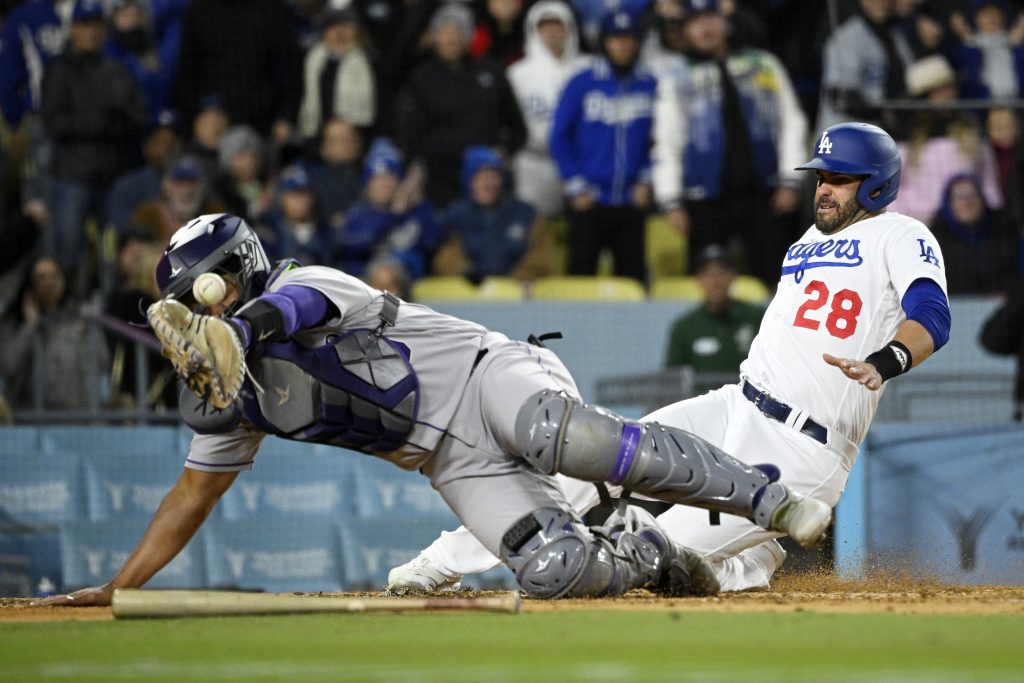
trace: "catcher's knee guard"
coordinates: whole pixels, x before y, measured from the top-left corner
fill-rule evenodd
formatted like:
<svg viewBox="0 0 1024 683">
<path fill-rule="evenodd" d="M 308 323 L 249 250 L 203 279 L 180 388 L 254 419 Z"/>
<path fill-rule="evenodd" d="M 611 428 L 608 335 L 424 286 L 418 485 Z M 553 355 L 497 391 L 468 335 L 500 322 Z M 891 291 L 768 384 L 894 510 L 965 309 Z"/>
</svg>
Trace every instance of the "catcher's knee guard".
<svg viewBox="0 0 1024 683">
<path fill-rule="evenodd" d="M 521 588 L 534 597 L 547 599 L 621 594 L 631 589 L 644 587 L 664 595 L 710 595 L 718 592 L 718 584 L 710 565 L 693 551 L 676 546 L 658 528 L 646 527 L 636 533 L 584 527 L 567 513 L 556 508 L 542 508 L 521 518 L 504 535 L 501 546 L 501 558 L 513 571 Z"/>
<path fill-rule="evenodd" d="M 652 556 L 641 561 L 618 555 L 610 539 L 592 534 L 588 529 L 565 512 L 556 508 L 542 508 L 523 517 L 509 528 L 502 539 L 501 558 L 513 571 L 521 588 L 530 595 L 543 599 L 620 594 L 635 587 L 640 587 L 655 580 L 659 571 L 656 548 L 649 544 L 647 549 Z"/>
<path fill-rule="evenodd" d="M 777 469 L 771 477 L 762 470 L 745 465 L 699 437 L 679 429 L 655 423 L 644 424 L 628 421 L 602 408 L 585 404 L 561 392 L 544 390 L 529 398 L 517 415 L 516 434 L 520 455 L 538 469 L 549 474 L 558 473 L 588 481 L 607 481 L 664 501 L 691 505 L 750 518 L 763 528 L 771 529 L 775 513 L 791 496 L 791 491 L 776 482 Z"/>
</svg>

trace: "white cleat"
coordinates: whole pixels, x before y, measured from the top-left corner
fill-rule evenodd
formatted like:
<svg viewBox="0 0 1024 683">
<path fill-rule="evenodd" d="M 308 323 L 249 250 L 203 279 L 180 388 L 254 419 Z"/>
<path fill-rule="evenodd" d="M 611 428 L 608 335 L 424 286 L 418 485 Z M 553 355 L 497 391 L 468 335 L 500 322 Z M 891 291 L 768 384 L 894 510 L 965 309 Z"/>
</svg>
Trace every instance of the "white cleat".
<svg viewBox="0 0 1024 683">
<path fill-rule="evenodd" d="M 407 563 L 390 570 L 386 590 L 397 593 L 412 592 L 434 593 L 439 592 L 455 592 L 461 590 L 461 575 L 450 576 L 445 574 L 433 565 L 429 558 L 422 553 Z"/>
<path fill-rule="evenodd" d="M 775 513 L 772 524 L 772 529 L 786 533 L 801 546 L 808 547 L 818 544 L 832 520 L 832 509 L 824 503 L 813 498 L 802 496 L 790 491 L 790 500 L 786 501 Z"/>
</svg>

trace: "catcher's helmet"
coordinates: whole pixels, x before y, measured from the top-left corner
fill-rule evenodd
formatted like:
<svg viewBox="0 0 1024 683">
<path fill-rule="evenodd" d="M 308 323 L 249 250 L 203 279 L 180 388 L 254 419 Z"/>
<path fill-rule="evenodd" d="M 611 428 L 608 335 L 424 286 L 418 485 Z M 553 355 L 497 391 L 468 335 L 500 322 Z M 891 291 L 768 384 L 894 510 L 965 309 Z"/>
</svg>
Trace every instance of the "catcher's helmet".
<svg viewBox="0 0 1024 683">
<path fill-rule="evenodd" d="M 838 173 L 868 176 L 861 182 L 856 195 L 858 202 L 867 211 L 878 211 L 893 201 L 898 193 L 901 171 L 901 158 L 895 142 L 884 130 L 871 124 L 855 122 L 835 124 L 824 131 L 817 141 L 814 157 L 796 170 L 823 170 Z"/>
<path fill-rule="evenodd" d="M 239 305 L 261 294 L 271 270 L 270 262 L 256 234 L 242 218 L 229 214 L 206 214 L 191 220 L 174 233 L 156 267 L 156 279 L 162 296 L 173 296 L 183 301 L 190 300 L 193 282 L 201 274 L 211 272 L 231 274 L 237 278 L 241 288 Z"/>
</svg>

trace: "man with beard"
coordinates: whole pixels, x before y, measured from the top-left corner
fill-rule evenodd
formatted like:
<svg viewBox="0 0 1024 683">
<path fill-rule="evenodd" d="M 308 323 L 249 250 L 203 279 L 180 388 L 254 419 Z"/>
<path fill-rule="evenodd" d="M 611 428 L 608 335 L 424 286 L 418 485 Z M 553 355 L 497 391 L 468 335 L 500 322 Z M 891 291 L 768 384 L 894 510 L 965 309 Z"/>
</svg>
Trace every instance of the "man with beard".
<svg viewBox="0 0 1024 683">
<path fill-rule="evenodd" d="M 669 224 L 687 237 L 691 272 L 695 272 L 695 258 L 712 244 L 721 244 L 739 256 L 738 262 L 748 272 L 770 285 L 778 276 L 778 264 L 784 250 L 797 231 L 796 212 L 799 200 L 800 176 L 793 168 L 803 157 L 808 124 L 787 73 L 777 58 L 765 51 L 752 48 L 731 49 L 728 38 L 728 21 L 716 0 L 685 0 L 682 31 L 687 51 L 683 57 L 662 59 L 655 110 L 654 184 L 656 197 Z"/>
<path fill-rule="evenodd" d="M 876 409 L 885 382 L 917 365 L 947 341 L 950 328 L 944 262 L 938 243 L 922 222 L 885 210 L 899 190 L 901 160 L 895 143 L 885 131 L 865 123 L 842 123 L 824 131 L 815 142 L 815 156 L 798 170 L 815 170 L 818 180 L 814 203 L 815 224 L 786 252 L 777 289 L 740 371 L 740 382 L 664 407 L 643 418 L 692 432 L 745 462 L 760 462 L 782 471 L 782 481 L 796 491 L 834 506 L 838 501 Z M 772 534 L 739 517 L 725 514 L 716 520 L 700 509 L 675 504 L 656 519 L 674 541 L 700 552 L 711 564 L 723 591 L 765 588 L 786 555 Z M 451 590 L 464 574 L 482 571 L 498 564 L 464 529 L 444 534 L 414 560 L 391 571 L 388 587 L 393 590 Z M 581 513 L 598 503 L 598 493 L 591 484 L 563 478 L 559 482 L 574 508 Z M 644 510 L 629 505 L 623 517 L 627 528 L 649 518 Z"/>
</svg>

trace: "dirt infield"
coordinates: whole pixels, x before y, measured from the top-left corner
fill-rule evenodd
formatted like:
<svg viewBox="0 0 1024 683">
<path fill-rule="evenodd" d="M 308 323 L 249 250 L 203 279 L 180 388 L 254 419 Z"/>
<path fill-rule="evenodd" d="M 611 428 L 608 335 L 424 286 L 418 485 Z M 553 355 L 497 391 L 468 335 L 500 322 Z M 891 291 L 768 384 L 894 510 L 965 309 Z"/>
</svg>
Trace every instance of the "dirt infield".
<svg viewBox="0 0 1024 683">
<path fill-rule="evenodd" d="M 716 612 L 800 612 L 937 614 L 960 615 L 1024 615 L 1024 586 L 957 586 L 893 578 L 877 578 L 858 581 L 842 581 L 830 574 L 804 574 L 778 578 L 772 591 L 723 594 L 714 598 L 660 598 L 644 591 L 634 591 L 618 598 L 561 600 L 557 601 L 523 600 L 524 611 L 530 613 L 583 609 L 594 610 L 662 610 Z M 42 608 L 30 606 L 30 599 L 0 598 L 0 622 L 71 621 L 109 620 L 113 618 L 110 608 L 93 607 L 75 608 Z M 377 595 L 363 593 L 351 595 Z"/>
</svg>

